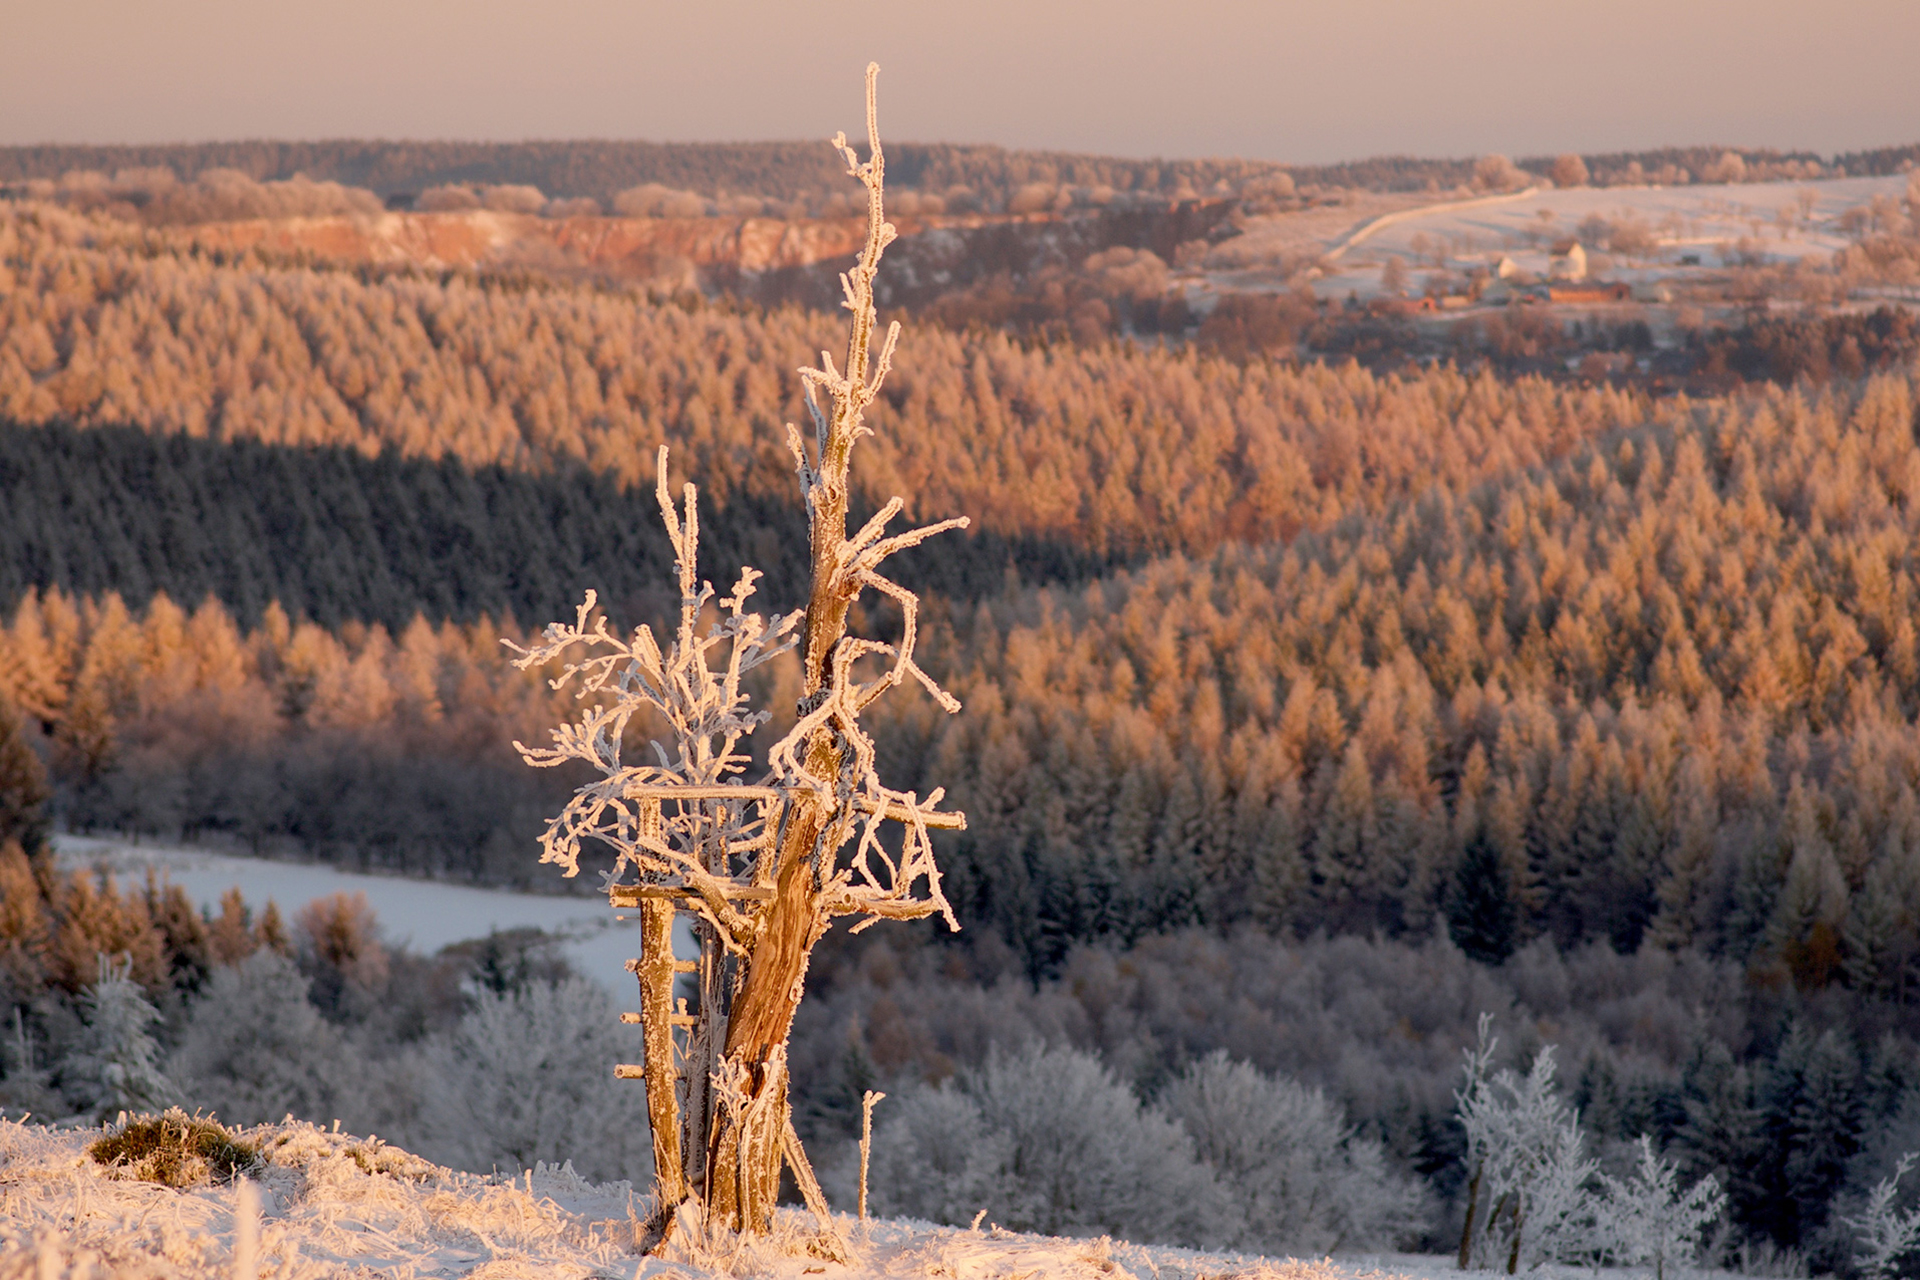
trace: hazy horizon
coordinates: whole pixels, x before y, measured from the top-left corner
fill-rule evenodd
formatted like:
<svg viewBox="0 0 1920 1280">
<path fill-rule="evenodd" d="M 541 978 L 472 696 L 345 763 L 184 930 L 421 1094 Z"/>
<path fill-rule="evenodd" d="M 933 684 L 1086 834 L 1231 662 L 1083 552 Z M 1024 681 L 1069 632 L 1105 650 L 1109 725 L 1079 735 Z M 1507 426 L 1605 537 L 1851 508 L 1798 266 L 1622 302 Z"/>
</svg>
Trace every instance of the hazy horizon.
<svg viewBox="0 0 1920 1280">
<path fill-rule="evenodd" d="M 1442 156 L 1618 151 L 1703 143 L 1838 152 L 1911 142 L 1920 131 L 1908 59 L 1920 42 L 1920 7 L 1879 0 L 1846 0 L 1820 8 L 1759 0 L 1732 26 L 1717 5 L 1577 0 L 1543 13 L 1516 0 L 1472 0 L 1443 16 L 1407 0 L 1362 0 L 1333 12 L 1299 3 L 1208 0 L 1179 10 L 1135 0 L 1101 6 L 980 0 L 957 28 L 948 9 L 907 6 L 867 33 L 854 6 L 838 0 L 807 15 L 759 0 L 711 12 L 600 0 L 564 0 L 537 9 L 503 0 L 338 3 L 327 10 L 276 11 L 229 0 L 189 0 L 161 11 L 120 0 L 80 0 L 19 15 L 11 33 L 19 72 L 0 84 L 0 144 L 131 144 L 260 138 L 515 141 L 542 137 L 717 142 L 811 139 L 858 125 L 859 70 L 870 57 L 882 63 L 882 129 L 891 138 L 1143 157 L 1239 156 L 1309 164 L 1394 154 Z"/>
</svg>

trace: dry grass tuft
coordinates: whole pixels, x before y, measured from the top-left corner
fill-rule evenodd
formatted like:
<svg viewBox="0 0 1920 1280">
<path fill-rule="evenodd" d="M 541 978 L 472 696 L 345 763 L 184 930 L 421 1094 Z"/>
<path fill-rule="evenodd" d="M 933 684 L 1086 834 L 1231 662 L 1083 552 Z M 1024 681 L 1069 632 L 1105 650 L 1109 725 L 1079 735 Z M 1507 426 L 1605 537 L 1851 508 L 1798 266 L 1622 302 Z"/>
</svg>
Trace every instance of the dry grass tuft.
<svg viewBox="0 0 1920 1280">
<path fill-rule="evenodd" d="M 238 1175 L 258 1168 L 262 1160 L 256 1148 L 238 1140 L 219 1123 L 172 1108 L 160 1116 L 142 1115 L 127 1119 L 120 1127 L 86 1147 L 88 1156 L 122 1176 L 176 1188 L 185 1188 L 210 1182 L 229 1183 Z"/>
</svg>

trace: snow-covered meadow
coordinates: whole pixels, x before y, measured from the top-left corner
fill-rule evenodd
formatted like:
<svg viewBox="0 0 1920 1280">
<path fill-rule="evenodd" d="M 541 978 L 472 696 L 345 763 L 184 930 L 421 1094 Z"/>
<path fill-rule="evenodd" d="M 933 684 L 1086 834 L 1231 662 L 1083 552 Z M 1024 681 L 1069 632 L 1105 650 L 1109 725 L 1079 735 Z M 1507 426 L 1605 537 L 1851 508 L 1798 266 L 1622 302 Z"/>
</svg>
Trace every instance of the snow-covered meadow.
<svg viewBox="0 0 1920 1280">
<path fill-rule="evenodd" d="M 1370 1254 L 1304 1260 L 1134 1245 L 1106 1238 L 1062 1238 L 1010 1232 L 984 1221 L 972 1230 L 905 1220 L 834 1219 L 845 1261 L 829 1258 L 815 1221 L 800 1210 L 781 1209 L 772 1235 L 754 1244 L 702 1247 L 677 1237 L 660 1256 L 640 1256 L 633 1247 L 635 1228 L 649 1207 L 646 1195 L 626 1182 L 590 1184 L 566 1166 L 490 1176 L 453 1172 L 378 1141 L 293 1121 L 238 1131 L 265 1159 L 241 1182 L 176 1188 L 135 1180 L 96 1163 L 85 1151 L 101 1130 L 60 1130 L 0 1121 L 0 1280 L 190 1280 L 316 1280 L 333 1277 L 607 1280 L 706 1280 L 734 1276 L 782 1280 L 902 1280 L 913 1276 L 953 1280 L 1478 1280 L 1503 1272 L 1462 1272 L 1444 1255 Z M 1649 1269 L 1545 1267 L 1532 1273 L 1543 1280 L 1639 1280 Z M 1670 1276 L 1710 1280 L 1730 1273 L 1669 1267 Z"/>
<path fill-rule="evenodd" d="M 676 1238 L 659 1256 L 642 1256 L 632 1247 L 648 1198 L 626 1181 L 594 1184 L 563 1167 L 538 1166 L 517 1176 L 461 1174 L 380 1142 L 295 1121 L 238 1131 L 265 1159 L 241 1182 L 178 1189 L 130 1178 L 95 1162 L 85 1150 L 102 1130 L 62 1130 L 0 1121 L 0 1280 L 156 1280 L 354 1277 L 615 1280 L 749 1276 L 775 1280 L 902 1280 L 909 1276 L 958 1280 L 1474 1280 L 1494 1272 L 1462 1272 L 1446 1257 L 1394 1254 L 1299 1260 L 1009 1232 L 985 1221 L 970 1230 L 904 1220 L 834 1219 L 846 1261 L 826 1257 L 816 1222 L 798 1209 L 782 1209 L 771 1237 L 755 1243 L 704 1248 Z M 1639 1276 L 1639 1271 L 1581 1269 L 1578 1276 Z M 1559 1280 L 1558 1268 L 1534 1273 Z"/>
<path fill-rule="evenodd" d="M 1011 1233 L 984 1223 L 972 1230 L 900 1221 L 835 1220 L 846 1261 L 830 1258 L 814 1221 L 798 1210 L 782 1210 L 770 1238 L 736 1247 L 672 1241 L 662 1255 L 643 1258 L 633 1248 L 636 1227 L 649 1205 L 627 1182 L 591 1184 L 564 1167 L 539 1166 L 518 1176 L 464 1174 L 430 1164 L 393 1146 L 295 1121 L 238 1131 L 265 1158 L 251 1175 L 234 1184 L 175 1188 L 126 1177 L 93 1161 L 85 1149 L 100 1130 L 56 1130 L 0 1121 L 0 1280 L 70 1277 L 269 1277 L 286 1280 L 339 1276 L 532 1278 L 757 1276 L 782 1280 L 938 1276 L 956 1280 L 1120 1280 L 1255 1280 L 1353 1280 L 1378 1273 L 1376 1263 L 1303 1262 Z"/>
</svg>

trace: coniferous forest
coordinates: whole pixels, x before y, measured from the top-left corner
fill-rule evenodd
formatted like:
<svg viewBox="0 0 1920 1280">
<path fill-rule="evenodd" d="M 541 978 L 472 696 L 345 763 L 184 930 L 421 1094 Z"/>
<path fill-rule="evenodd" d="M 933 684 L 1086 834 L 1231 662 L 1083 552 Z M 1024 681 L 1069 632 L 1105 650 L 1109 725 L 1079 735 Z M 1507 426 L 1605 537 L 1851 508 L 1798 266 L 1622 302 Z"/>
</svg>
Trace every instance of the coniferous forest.
<svg viewBox="0 0 1920 1280">
<path fill-rule="evenodd" d="M 918 326 L 874 416 L 862 510 L 910 494 L 917 516 L 972 515 L 971 532 L 902 559 L 924 599 L 919 659 L 967 710 L 904 699 L 871 721 L 887 773 L 906 788 L 944 784 L 971 824 L 939 845 L 962 934 L 892 927 L 823 948 L 793 1059 L 807 1137 L 854 1133 L 862 1090 L 877 1080 L 943 1078 L 1026 1031 L 1091 1051 L 1146 1094 L 1216 1049 L 1322 1086 L 1393 1160 L 1453 1196 L 1462 1181 L 1450 1093 L 1475 1014 L 1487 1008 L 1561 1042 L 1588 1126 L 1611 1142 L 1651 1133 L 1694 1174 L 1719 1173 L 1743 1239 L 1839 1258 L 1836 1219 L 1920 1132 L 1920 368 L 1755 386 L 1700 399 L 1438 366 L 1395 374 L 1182 347 Z M 36 853 L 45 820 L 498 884 L 547 884 L 534 838 L 576 779 L 525 769 L 511 750 L 563 716 L 562 696 L 501 651 L 596 589 L 625 626 L 668 614 L 671 554 L 652 505 L 654 449 L 699 482 L 711 577 L 755 564 L 781 607 L 805 557 L 779 425 L 802 415 L 789 372 L 830 340 L 832 320 L 801 310 L 662 300 L 611 287 L 201 254 L 132 227 L 40 205 L 0 211 L 0 835 Z M 9 863 L 0 945 L 22 1035 L 59 1033 L 46 998 L 93 935 L 146 939 L 137 978 L 162 1002 L 219 968 L 161 890 L 124 900 Z M 792 721 L 794 674 L 774 667 L 759 688 L 779 730 Z"/>
</svg>

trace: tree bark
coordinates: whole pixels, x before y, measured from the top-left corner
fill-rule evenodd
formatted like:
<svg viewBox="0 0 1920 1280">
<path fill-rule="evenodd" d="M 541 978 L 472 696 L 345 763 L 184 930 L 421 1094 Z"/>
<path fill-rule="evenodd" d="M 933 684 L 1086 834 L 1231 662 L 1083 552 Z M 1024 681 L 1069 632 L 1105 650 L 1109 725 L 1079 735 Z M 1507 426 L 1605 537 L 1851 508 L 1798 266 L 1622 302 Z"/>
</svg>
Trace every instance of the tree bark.
<svg viewBox="0 0 1920 1280">
<path fill-rule="evenodd" d="M 1458 1269 L 1463 1270 L 1470 1268 L 1472 1243 L 1484 1166 L 1477 1164 L 1469 1184 L 1469 1195 L 1458 1253 Z"/>
<path fill-rule="evenodd" d="M 767 1108 L 767 1132 L 744 1135 L 738 1131 L 739 1117 L 719 1116 L 709 1131 L 709 1211 L 738 1230 L 757 1231 L 767 1228 L 778 1186 L 782 1135 L 788 1112 L 784 1066 L 775 1067 L 776 1056 L 781 1060 L 803 988 L 810 952 L 823 927 L 811 851 L 824 817 L 810 796 L 796 799 L 797 812 L 789 818 L 774 896 L 766 912 L 764 930 L 748 961 L 729 1016 L 724 1058 L 746 1069 L 746 1089 L 755 1106 Z M 738 1164 L 743 1158 L 751 1166 L 743 1179 Z M 748 1188 L 748 1203 L 741 1203 L 739 1188 Z"/>
<path fill-rule="evenodd" d="M 672 950 L 672 929 L 676 910 L 670 900 L 654 898 L 641 901 L 642 958 L 637 968 L 641 997 L 641 1014 L 645 1037 L 644 1077 L 654 1157 L 657 1204 L 668 1211 L 686 1198 L 687 1188 L 681 1146 L 681 1122 L 672 1020 L 676 967 Z"/>
</svg>

